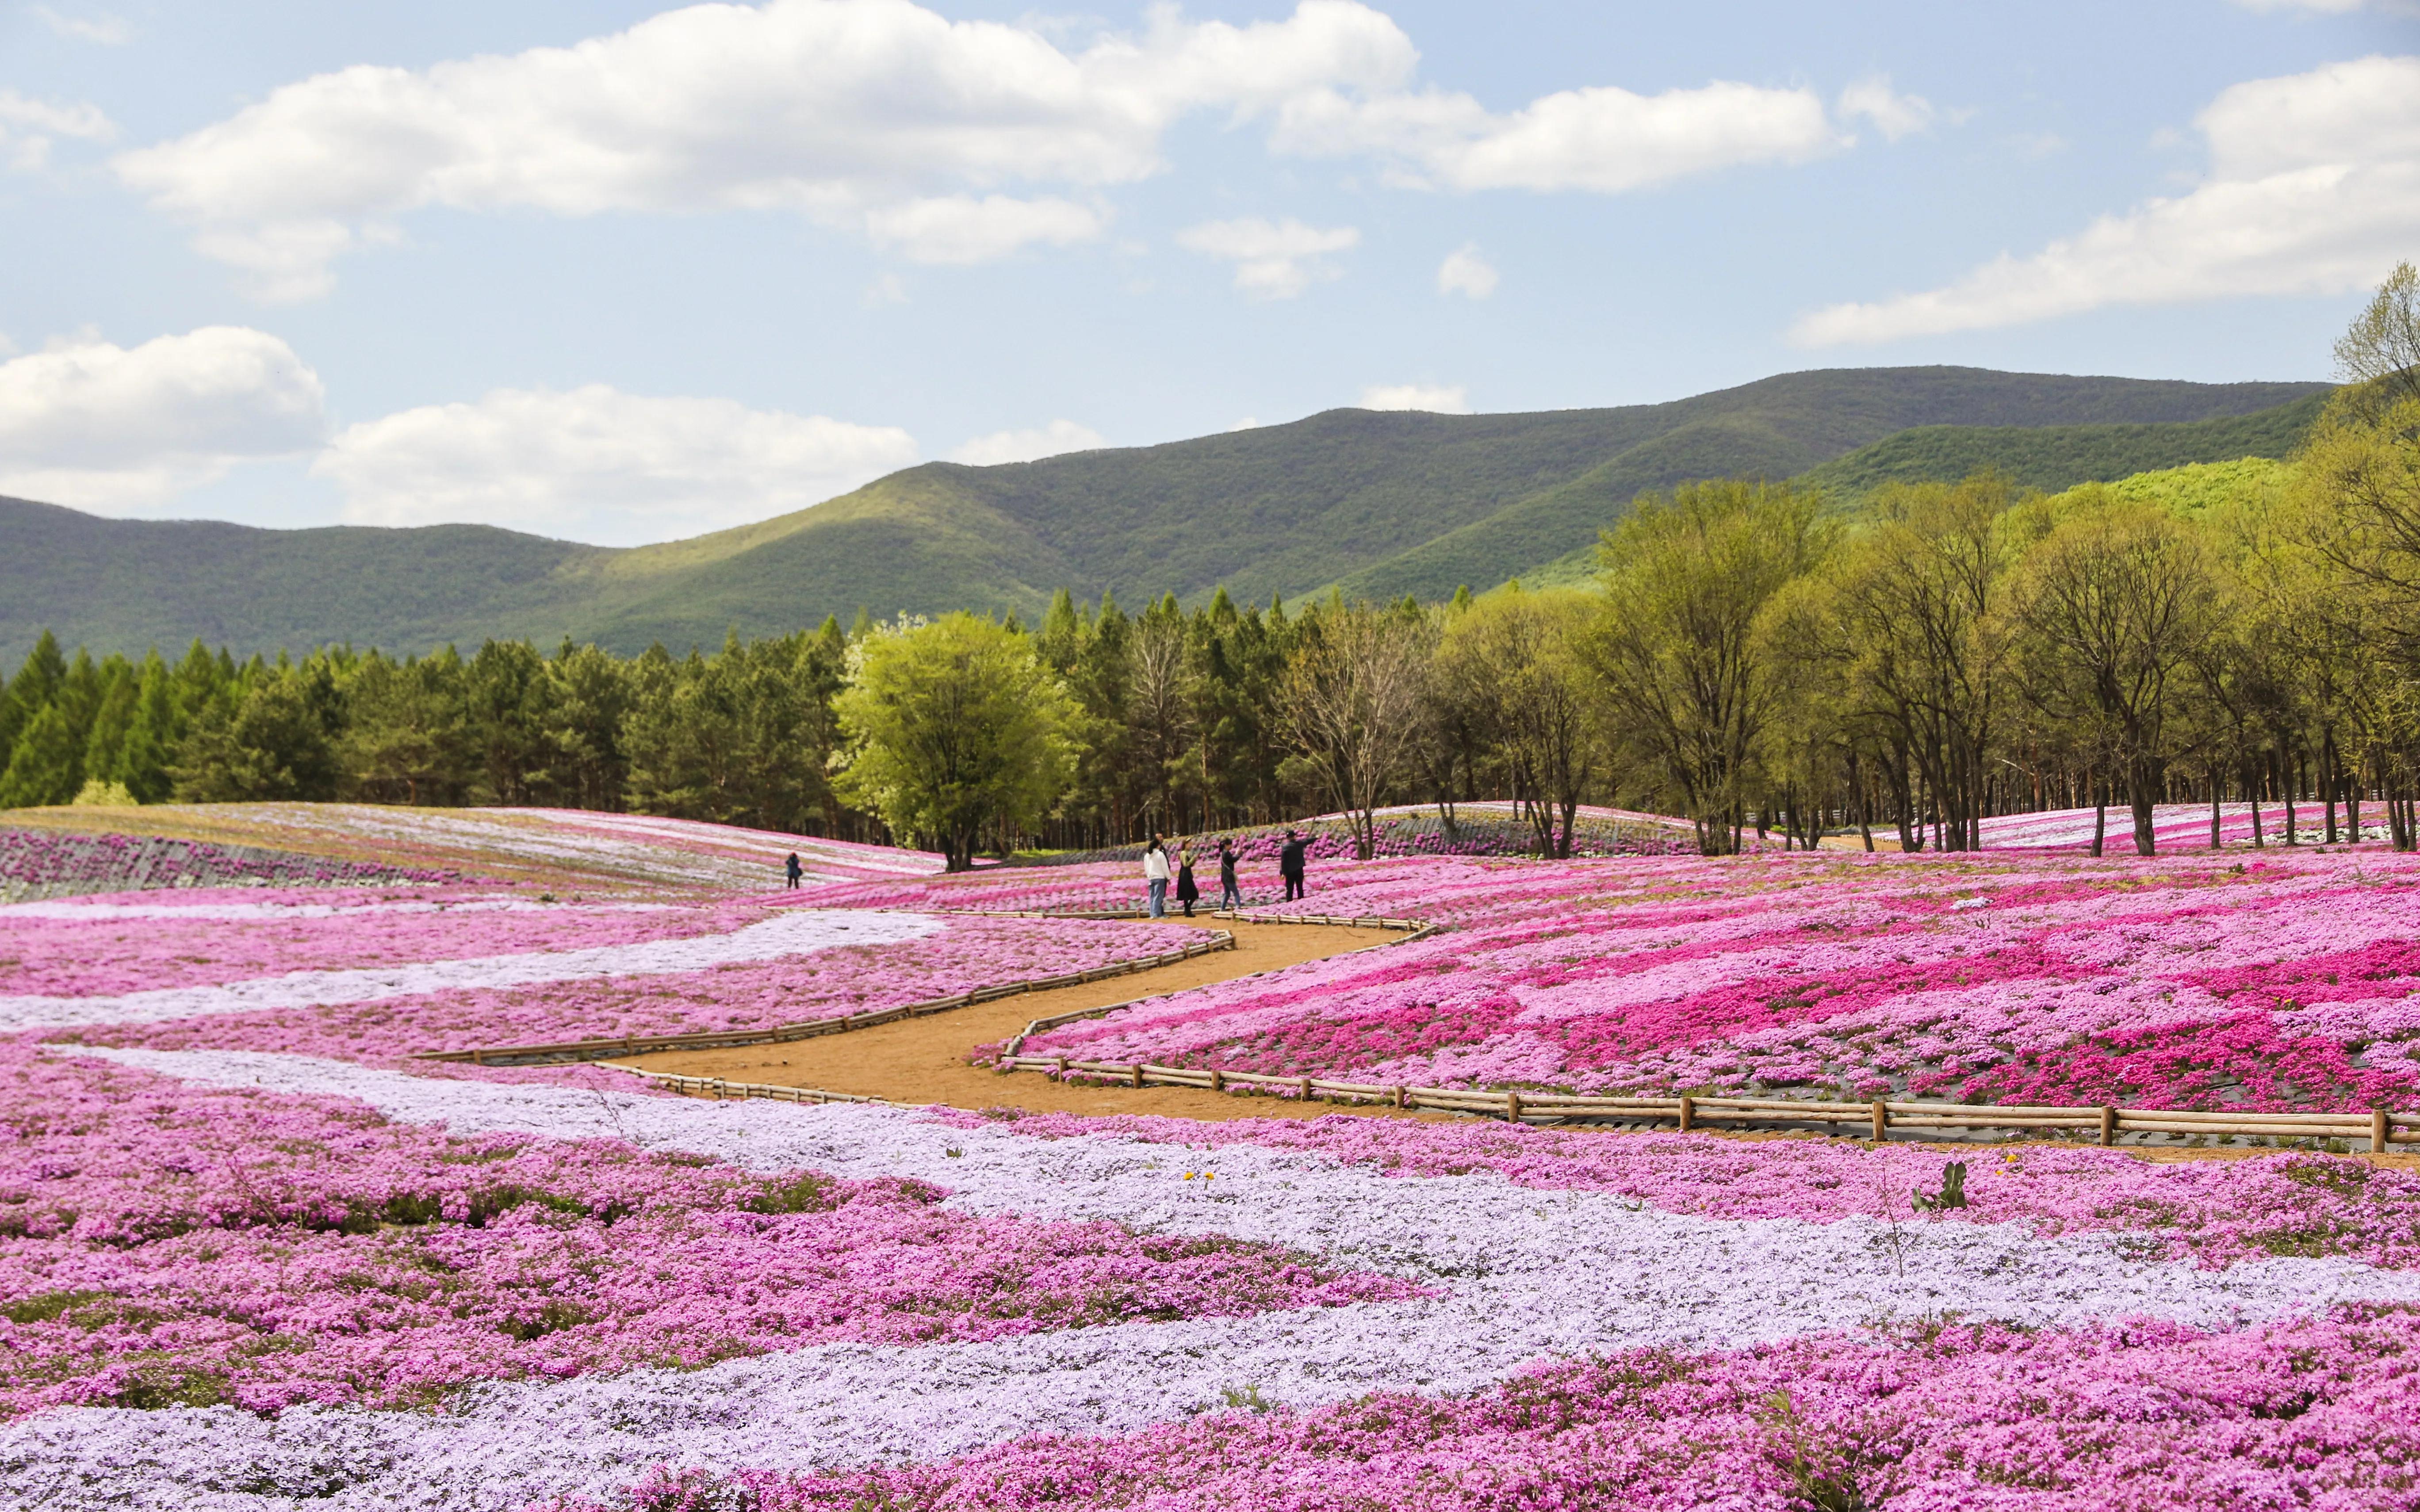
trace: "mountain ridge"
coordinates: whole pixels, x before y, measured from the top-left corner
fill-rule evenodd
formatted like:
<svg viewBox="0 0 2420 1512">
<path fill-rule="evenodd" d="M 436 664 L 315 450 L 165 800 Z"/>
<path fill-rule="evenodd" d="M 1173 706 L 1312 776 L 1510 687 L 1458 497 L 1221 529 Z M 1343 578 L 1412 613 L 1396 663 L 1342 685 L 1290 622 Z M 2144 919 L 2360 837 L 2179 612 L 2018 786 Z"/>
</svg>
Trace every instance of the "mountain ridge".
<svg viewBox="0 0 2420 1512">
<path fill-rule="evenodd" d="M 275 531 L 222 522 L 108 519 L 53 505 L 0 498 L 0 654 L 20 655 L 43 626 L 98 652 L 178 647 L 194 637 L 249 650 L 349 641 L 405 652 L 497 638 L 594 640 L 620 653 L 783 632 L 863 609 L 878 616 L 961 608 L 1035 614 L 1054 589 L 1200 599 L 1219 586 L 1255 602 L 1337 588 L 1356 596 L 1443 598 L 1463 582 L 1482 588 L 1584 551 L 1640 492 L 1707 475 L 1795 476 L 1917 427 L 2180 426 L 2241 418 L 2325 393 L 2317 382 L 2212 384 L 1929 367 L 1809 370 L 1652 405 L 1464 416 L 1334 409 L 1280 425 L 989 467 L 923 462 L 804 511 L 683 540 L 625 549 L 588 546 L 479 525 Z"/>
</svg>

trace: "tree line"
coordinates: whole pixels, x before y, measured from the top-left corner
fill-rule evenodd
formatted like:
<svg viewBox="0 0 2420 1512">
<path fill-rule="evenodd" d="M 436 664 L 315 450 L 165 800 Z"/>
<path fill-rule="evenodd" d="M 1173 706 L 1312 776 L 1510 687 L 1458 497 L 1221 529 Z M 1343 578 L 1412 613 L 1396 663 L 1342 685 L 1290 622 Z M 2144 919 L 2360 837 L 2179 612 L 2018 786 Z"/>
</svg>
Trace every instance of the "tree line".
<svg viewBox="0 0 2420 1512">
<path fill-rule="evenodd" d="M 241 662 L 195 642 L 180 660 L 68 657 L 46 634 L 0 698 L 0 805 L 345 797 L 408 804 L 546 804 L 667 814 L 851 839 L 896 838 L 940 848 L 961 868 L 982 850 L 1083 849 L 1342 810 L 1367 851 L 1381 805 L 1513 799 L 1545 855 L 1568 855 L 1578 807 L 1602 802 L 1686 815 L 1708 855 L 1737 850 L 1750 831 L 1795 845 L 1844 831 L 1914 849 L 1971 849 L 1993 813 L 2115 806 L 2147 855 L 2155 802 L 2250 797 L 2276 805 L 2310 804 L 2329 842 L 2378 801 L 2397 846 L 2420 846 L 2420 276 L 2401 266 L 2336 346 L 2345 386 L 2276 482 L 2201 508 L 2092 486 L 2044 498 L 1995 475 L 1885 488 L 1846 511 L 1787 483 L 1716 479 L 1646 497 L 1603 541 L 1593 587 L 1457 594 L 1451 604 L 1206 604 L 1078 605 L 1063 590 L 1036 626 L 965 614 L 814 629 L 682 656 L 503 641 L 403 658 L 342 647 Z"/>
</svg>

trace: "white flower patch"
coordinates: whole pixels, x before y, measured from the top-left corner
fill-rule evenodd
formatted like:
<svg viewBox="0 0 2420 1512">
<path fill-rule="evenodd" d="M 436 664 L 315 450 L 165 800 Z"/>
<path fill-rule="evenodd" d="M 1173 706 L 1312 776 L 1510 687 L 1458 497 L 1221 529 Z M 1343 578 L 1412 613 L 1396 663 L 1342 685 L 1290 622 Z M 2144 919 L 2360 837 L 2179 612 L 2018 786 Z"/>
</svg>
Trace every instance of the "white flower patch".
<svg viewBox="0 0 2420 1512">
<path fill-rule="evenodd" d="M 399 901 L 337 904 L 291 902 L 199 903 L 192 904 L 62 900 L 0 905 L 0 923 L 11 919 L 104 924 L 147 919 L 225 922 L 297 920 L 344 917 L 471 913 L 563 912 L 565 906 L 520 899 L 480 899 L 457 902 Z M 579 911 L 637 913 L 676 911 L 679 904 L 641 903 L 582 903 Z"/>
<path fill-rule="evenodd" d="M 448 991 L 502 989 L 572 980 L 660 975 L 777 960 L 842 946 L 892 944 L 921 938 L 945 928 L 945 921 L 926 916 L 849 910 L 786 910 L 727 933 L 548 952 L 528 952 L 380 967 L 302 971 L 234 983 L 155 989 L 104 997 L 0 996 L 0 1030 L 154 1022 L 207 1015 L 313 1006 L 348 1005 Z"/>
<path fill-rule="evenodd" d="M 1665 1212 L 1607 1194 L 1519 1188 L 1497 1174 L 1400 1178 L 1310 1153 L 1233 1146 L 1212 1152 L 1107 1134 L 1043 1140 L 1001 1128 L 957 1129 L 908 1109 L 687 1101 L 526 1085 L 427 1079 L 299 1056 L 58 1048 L 192 1081 L 356 1097 L 394 1118 L 472 1133 L 614 1137 L 769 1170 L 805 1166 L 848 1177 L 907 1176 L 939 1183 L 962 1211 L 1058 1219 L 1111 1219 L 1149 1232 L 1230 1236 L 1297 1246 L 1338 1265 L 1410 1277 L 1441 1293 L 1428 1300 L 1084 1330 L 985 1343 L 922 1347 L 822 1346 L 707 1368 L 476 1387 L 442 1419 L 354 1411 L 292 1412 L 271 1425 L 231 1412 L 53 1412 L 0 1431 L 0 1464 L 40 1466 L 46 1475 L 98 1476 L 129 1505 L 184 1505 L 198 1488 L 273 1483 L 276 1464 L 318 1465 L 346 1487 L 330 1506 L 508 1506 L 540 1496 L 610 1490 L 660 1462 L 798 1470 L 951 1456 L 1032 1432 L 1125 1432 L 1207 1409 L 1249 1387 L 1272 1402 L 1314 1406 L 1380 1390 L 1469 1392 L 1501 1380 L 1528 1362 L 1650 1344 L 1718 1349 L 1946 1314 L 2041 1327 L 2147 1316 L 2220 1329 L 2357 1300 L 2420 1302 L 2420 1277 L 2340 1259 L 2270 1259 L 2218 1271 L 2128 1257 L 2122 1235 L 2039 1238 L 2024 1226 L 1715 1219 Z"/>
</svg>

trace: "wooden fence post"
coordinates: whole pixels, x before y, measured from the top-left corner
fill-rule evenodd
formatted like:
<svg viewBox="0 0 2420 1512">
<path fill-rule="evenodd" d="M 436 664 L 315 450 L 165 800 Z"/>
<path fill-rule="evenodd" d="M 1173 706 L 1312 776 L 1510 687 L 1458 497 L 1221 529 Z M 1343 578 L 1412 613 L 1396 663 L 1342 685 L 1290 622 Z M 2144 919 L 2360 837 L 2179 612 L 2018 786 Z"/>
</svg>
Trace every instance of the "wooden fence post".
<svg viewBox="0 0 2420 1512">
<path fill-rule="evenodd" d="M 1217 1068 L 1212 1068 L 1209 1072 L 1210 1080 L 1210 1089 L 1215 1092 L 1223 1092 L 1225 1088 L 1223 1072 Z"/>
<path fill-rule="evenodd" d="M 1142 1063 L 1134 1063 L 1130 1069 L 1131 1086 L 1139 1089 L 1145 1085 L 1144 1078 L 1144 1068 Z"/>
<path fill-rule="evenodd" d="M 2102 1104 L 2099 1111 L 2100 1121 L 2099 1141 L 2102 1146 L 2107 1147 L 2114 1146 L 2117 1134 L 2117 1110 L 2114 1105 Z"/>
<path fill-rule="evenodd" d="M 1887 1140 L 1888 1112 L 1885 1100 L 1876 1099 L 1871 1102 L 1871 1139 L 1878 1145 Z"/>
<path fill-rule="evenodd" d="M 1393 1089 L 1393 1106 L 1400 1110 L 1409 1107 L 1408 1101 L 1407 1088 L 1399 1084 Z"/>
<path fill-rule="evenodd" d="M 1684 1133 L 1692 1131 L 1694 1121 L 1694 1100 L 1691 1096 L 1683 1094 L 1680 1099 L 1679 1115 L 1679 1131 Z"/>
<path fill-rule="evenodd" d="M 2383 1109 L 2373 1109 L 2371 1119 L 2371 1153 L 2382 1153 L 2388 1150 L 2391 1134 L 2389 1114 Z"/>
<path fill-rule="evenodd" d="M 1312 1078 L 1309 1076 L 1303 1076 L 1298 1079 L 1298 1099 L 1306 1103 L 1311 1099 L 1312 1091 L 1311 1086 Z"/>
<path fill-rule="evenodd" d="M 1523 1114 L 1521 1098 L 1517 1090 L 1508 1090 L 1506 1094 L 1507 1115 L 1509 1121 L 1518 1123 L 1522 1120 Z"/>
</svg>

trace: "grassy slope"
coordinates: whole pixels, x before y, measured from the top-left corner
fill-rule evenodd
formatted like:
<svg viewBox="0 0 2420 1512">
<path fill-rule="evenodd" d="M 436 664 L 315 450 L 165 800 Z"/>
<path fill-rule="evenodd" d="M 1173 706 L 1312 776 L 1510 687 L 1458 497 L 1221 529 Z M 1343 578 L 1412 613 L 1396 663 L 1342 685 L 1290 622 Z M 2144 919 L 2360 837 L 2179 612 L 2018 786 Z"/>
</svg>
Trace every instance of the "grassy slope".
<svg viewBox="0 0 2420 1512">
<path fill-rule="evenodd" d="M 248 649 L 344 639 L 405 650 L 493 635 L 593 639 L 619 652 L 786 630 L 834 614 L 1011 609 L 1032 615 L 1055 586 L 1135 599 L 1165 590 L 1197 599 L 1222 582 L 1240 597 L 1295 596 L 1338 583 L 1356 594 L 1443 596 L 1462 581 L 1481 587 L 1585 550 L 1641 489 L 1719 474 L 1792 475 L 1915 425 L 2170 424 L 2247 413 L 2312 393 L 2312 384 L 2212 385 L 1923 368 L 1798 373 L 1663 405 L 1478 417 L 1335 410 L 1282 426 L 989 469 L 927 463 L 805 512 L 662 546 L 615 552 L 479 527 L 272 532 L 212 523 L 104 520 L 42 505 L 0 501 L 0 655 L 16 656 L 43 625 L 100 651 L 180 645 L 194 635 Z"/>
</svg>

